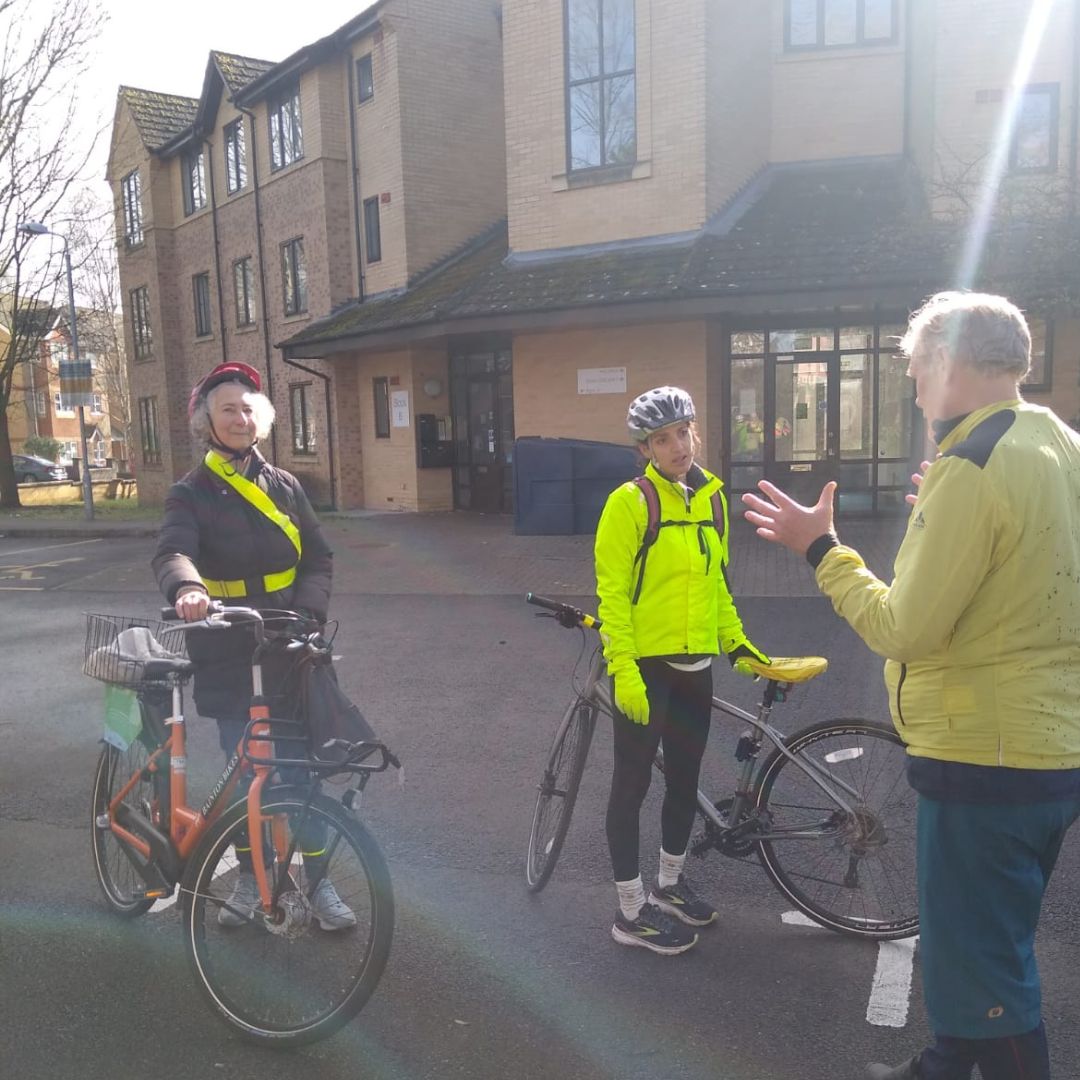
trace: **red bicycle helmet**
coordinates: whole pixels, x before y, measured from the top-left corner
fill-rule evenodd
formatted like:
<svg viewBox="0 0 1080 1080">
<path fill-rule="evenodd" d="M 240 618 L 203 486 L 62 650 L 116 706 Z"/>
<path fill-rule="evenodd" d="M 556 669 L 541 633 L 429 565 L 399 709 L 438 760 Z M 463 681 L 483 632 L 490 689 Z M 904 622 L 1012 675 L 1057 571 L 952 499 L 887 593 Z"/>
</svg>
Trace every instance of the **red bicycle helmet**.
<svg viewBox="0 0 1080 1080">
<path fill-rule="evenodd" d="M 256 369 L 244 363 L 232 361 L 220 364 L 209 373 L 193 387 L 188 404 L 188 413 L 190 420 L 200 400 L 204 399 L 211 389 L 223 383 L 232 381 L 241 382 L 256 392 L 261 392 L 261 377 Z"/>
</svg>

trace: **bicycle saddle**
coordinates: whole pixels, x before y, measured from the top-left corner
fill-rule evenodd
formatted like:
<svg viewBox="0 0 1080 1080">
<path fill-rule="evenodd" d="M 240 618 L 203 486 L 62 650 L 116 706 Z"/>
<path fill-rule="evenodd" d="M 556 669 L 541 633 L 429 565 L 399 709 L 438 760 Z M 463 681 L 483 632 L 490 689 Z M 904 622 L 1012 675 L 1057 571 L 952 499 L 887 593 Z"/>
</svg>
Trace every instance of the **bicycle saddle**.
<svg viewBox="0 0 1080 1080">
<path fill-rule="evenodd" d="M 775 682 L 792 684 L 806 682 L 825 672 L 828 666 L 828 660 L 822 657 L 773 657 L 771 664 L 765 664 L 749 657 L 740 657 L 735 663 L 735 670 L 743 674 L 751 674 Z"/>
</svg>

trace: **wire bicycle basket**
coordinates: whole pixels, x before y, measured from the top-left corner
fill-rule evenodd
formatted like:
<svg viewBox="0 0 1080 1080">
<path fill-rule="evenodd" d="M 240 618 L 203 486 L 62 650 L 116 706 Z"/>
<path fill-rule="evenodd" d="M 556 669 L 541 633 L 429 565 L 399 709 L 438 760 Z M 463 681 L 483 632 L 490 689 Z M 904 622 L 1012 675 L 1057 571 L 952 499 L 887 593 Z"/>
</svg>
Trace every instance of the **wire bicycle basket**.
<svg viewBox="0 0 1080 1080">
<path fill-rule="evenodd" d="M 144 675 L 146 661 L 157 659 L 186 659 L 186 646 L 183 626 L 139 617 L 87 613 L 83 673 L 102 682 L 135 690 L 160 684 L 159 680 L 146 679 Z"/>
</svg>

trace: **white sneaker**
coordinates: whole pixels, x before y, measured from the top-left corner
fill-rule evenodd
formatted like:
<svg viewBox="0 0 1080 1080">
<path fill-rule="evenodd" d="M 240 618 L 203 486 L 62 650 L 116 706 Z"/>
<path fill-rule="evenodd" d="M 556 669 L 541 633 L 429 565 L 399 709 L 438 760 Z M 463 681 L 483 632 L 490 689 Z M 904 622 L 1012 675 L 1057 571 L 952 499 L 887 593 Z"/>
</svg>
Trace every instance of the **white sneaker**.
<svg viewBox="0 0 1080 1080">
<path fill-rule="evenodd" d="M 238 927 L 246 925 L 254 919 L 255 911 L 261 903 L 253 872 L 239 872 L 230 895 L 225 903 L 219 908 L 218 923 L 224 927 Z"/>
<path fill-rule="evenodd" d="M 328 879 L 324 878 L 319 884 L 310 899 L 312 910 L 321 928 L 326 931 L 342 930 L 354 927 L 357 922 L 355 914 L 340 898 L 334 886 Z"/>
</svg>

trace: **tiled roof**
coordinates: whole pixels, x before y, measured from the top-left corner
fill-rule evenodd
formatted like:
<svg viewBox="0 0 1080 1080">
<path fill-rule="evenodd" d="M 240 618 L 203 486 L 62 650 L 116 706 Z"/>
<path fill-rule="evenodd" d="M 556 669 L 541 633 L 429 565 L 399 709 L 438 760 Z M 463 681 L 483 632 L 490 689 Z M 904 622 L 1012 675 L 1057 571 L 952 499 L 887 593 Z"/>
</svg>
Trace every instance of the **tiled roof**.
<svg viewBox="0 0 1080 1080">
<path fill-rule="evenodd" d="M 236 55 L 214 50 L 210 56 L 216 64 L 230 92 L 234 93 L 240 90 L 275 66 L 275 63 L 258 59 Z"/>
<path fill-rule="evenodd" d="M 469 249 L 423 276 L 399 294 L 353 304 L 312 325 L 283 344 L 293 355 L 330 342 L 456 320 L 671 300 L 711 299 L 721 311 L 726 298 L 761 297 L 761 309 L 777 305 L 780 294 L 901 289 L 913 300 L 954 283 L 963 237 L 955 226 L 932 223 L 910 169 L 892 160 L 773 168 L 761 178 L 756 198 L 726 229 L 723 214 L 704 231 L 681 242 L 645 246 L 629 244 L 557 253 L 546 259 L 508 257 L 506 225 L 479 237 Z M 1080 227 L 1069 230 L 1019 224 L 997 231 L 987 242 L 976 285 L 1007 292 L 1027 302 L 1070 298 L 1080 290 Z"/>
<path fill-rule="evenodd" d="M 191 126 L 195 119 L 199 103 L 198 99 L 123 86 L 119 90 L 122 97 L 128 104 L 135 122 L 144 141 L 150 150 L 156 150 Z"/>
</svg>

